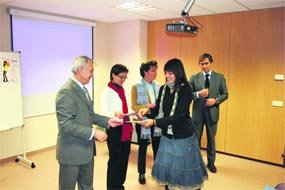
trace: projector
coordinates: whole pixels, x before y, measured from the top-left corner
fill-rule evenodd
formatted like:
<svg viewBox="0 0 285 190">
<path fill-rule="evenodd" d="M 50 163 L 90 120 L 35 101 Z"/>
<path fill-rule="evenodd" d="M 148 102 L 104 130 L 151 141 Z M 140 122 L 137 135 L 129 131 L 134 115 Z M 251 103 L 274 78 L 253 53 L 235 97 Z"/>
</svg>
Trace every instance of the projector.
<svg viewBox="0 0 285 190">
<path fill-rule="evenodd" d="M 166 24 L 166 30 L 169 32 L 179 32 L 190 33 L 194 33 L 194 34 L 198 33 L 198 27 L 194 26 L 184 23 L 174 23 L 170 24 Z"/>
</svg>

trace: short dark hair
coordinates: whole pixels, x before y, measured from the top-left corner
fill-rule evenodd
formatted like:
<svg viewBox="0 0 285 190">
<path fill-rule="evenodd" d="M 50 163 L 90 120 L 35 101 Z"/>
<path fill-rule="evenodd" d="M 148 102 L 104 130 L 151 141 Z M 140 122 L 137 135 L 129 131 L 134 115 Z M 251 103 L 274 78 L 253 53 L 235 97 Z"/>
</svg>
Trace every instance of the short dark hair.
<svg viewBox="0 0 285 190">
<path fill-rule="evenodd" d="M 3 62 L 3 66 L 7 65 L 8 63 L 5 59 Z"/>
<path fill-rule="evenodd" d="M 110 80 L 112 81 L 113 79 L 112 74 L 119 75 L 120 73 L 127 72 L 128 74 L 128 70 L 126 66 L 121 64 L 116 64 L 111 68 L 110 75 Z"/>
<path fill-rule="evenodd" d="M 211 64 L 213 61 L 214 61 L 212 55 L 208 53 L 203 53 L 199 58 L 198 62 L 199 61 L 198 63 L 202 62 L 205 58 L 208 58 Z"/>
<path fill-rule="evenodd" d="M 157 67 L 157 63 L 158 65 L 157 61 L 153 60 L 150 61 L 146 62 L 147 63 L 142 63 L 140 67 L 140 74 L 143 78 L 145 75 L 144 71 L 145 72 L 150 71 L 148 70 L 152 67 Z"/>
<path fill-rule="evenodd" d="M 174 87 L 177 91 L 183 82 L 184 85 L 189 85 L 184 68 L 183 64 L 181 60 L 176 58 L 173 58 L 166 62 L 165 66 L 164 67 L 164 72 L 168 71 L 169 72 L 173 72 L 176 78 Z"/>
</svg>

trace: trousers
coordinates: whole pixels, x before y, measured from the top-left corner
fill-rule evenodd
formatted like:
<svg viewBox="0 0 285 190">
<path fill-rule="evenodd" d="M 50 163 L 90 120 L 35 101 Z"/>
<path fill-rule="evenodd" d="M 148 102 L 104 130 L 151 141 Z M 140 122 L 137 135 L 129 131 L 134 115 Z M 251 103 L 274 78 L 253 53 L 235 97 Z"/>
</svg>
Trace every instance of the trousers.
<svg viewBox="0 0 285 190">
<path fill-rule="evenodd" d="M 137 136 L 139 148 L 138 155 L 138 173 L 141 174 L 145 174 L 146 170 L 146 161 L 147 147 L 149 143 L 149 139 L 141 139 L 141 125 L 137 125 L 135 126 L 136 128 Z M 160 137 L 153 137 L 154 127 L 153 125 L 151 128 L 151 136 L 153 155 L 154 161 L 156 156 L 158 150 L 160 139 Z"/>
<path fill-rule="evenodd" d="M 115 128 L 110 128 L 107 132 L 108 137 L 107 142 L 107 144 L 109 152 L 109 157 L 107 171 L 107 189 L 110 190 L 124 190 L 124 185 L 123 185 L 126 179 L 127 170 L 130 151 L 131 141 L 121 141 L 122 131 L 122 127 L 117 127 Z"/>
</svg>

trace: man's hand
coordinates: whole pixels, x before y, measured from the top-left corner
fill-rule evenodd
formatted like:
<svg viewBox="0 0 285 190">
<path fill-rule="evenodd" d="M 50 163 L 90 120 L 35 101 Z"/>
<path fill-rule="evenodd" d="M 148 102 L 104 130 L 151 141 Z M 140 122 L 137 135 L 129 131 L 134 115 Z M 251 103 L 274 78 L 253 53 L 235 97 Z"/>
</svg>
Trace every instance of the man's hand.
<svg viewBox="0 0 285 190">
<path fill-rule="evenodd" d="M 199 91 L 199 97 L 205 97 L 203 98 L 208 97 L 209 93 L 209 90 L 207 89 L 203 89 Z"/>
<path fill-rule="evenodd" d="M 114 118 L 110 118 L 108 122 L 108 124 L 110 127 L 114 127 L 121 126 L 123 123 L 123 119 L 119 119 L 118 117 L 112 117 Z"/>
<path fill-rule="evenodd" d="M 94 134 L 94 138 L 100 142 L 102 142 L 106 141 L 108 136 L 107 135 L 105 132 L 99 130 L 95 130 Z"/>
<path fill-rule="evenodd" d="M 212 106 L 216 104 L 216 99 L 212 98 L 208 98 L 210 99 L 206 99 L 206 106 L 208 107 Z"/>
</svg>

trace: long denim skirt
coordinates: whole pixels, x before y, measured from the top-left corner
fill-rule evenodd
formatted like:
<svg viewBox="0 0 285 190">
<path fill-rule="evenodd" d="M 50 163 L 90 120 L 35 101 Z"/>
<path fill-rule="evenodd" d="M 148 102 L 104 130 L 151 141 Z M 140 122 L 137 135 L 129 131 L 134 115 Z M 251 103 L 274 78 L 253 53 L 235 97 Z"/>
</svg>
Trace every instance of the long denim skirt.
<svg viewBox="0 0 285 190">
<path fill-rule="evenodd" d="M 200 148 L 196 136 L 192 135 L 193 136 L 181 139 L 172 139 L 162 136 L 156 158 L 152 170 L 152 177 L 158 182 L 165 185 L 176 188 L 177 187 L 184 190 L 188 190 L 197 189 L 203 187 L 204 180 L 208 179 L 207 171 L 201 155 Z"/>
</svg>

